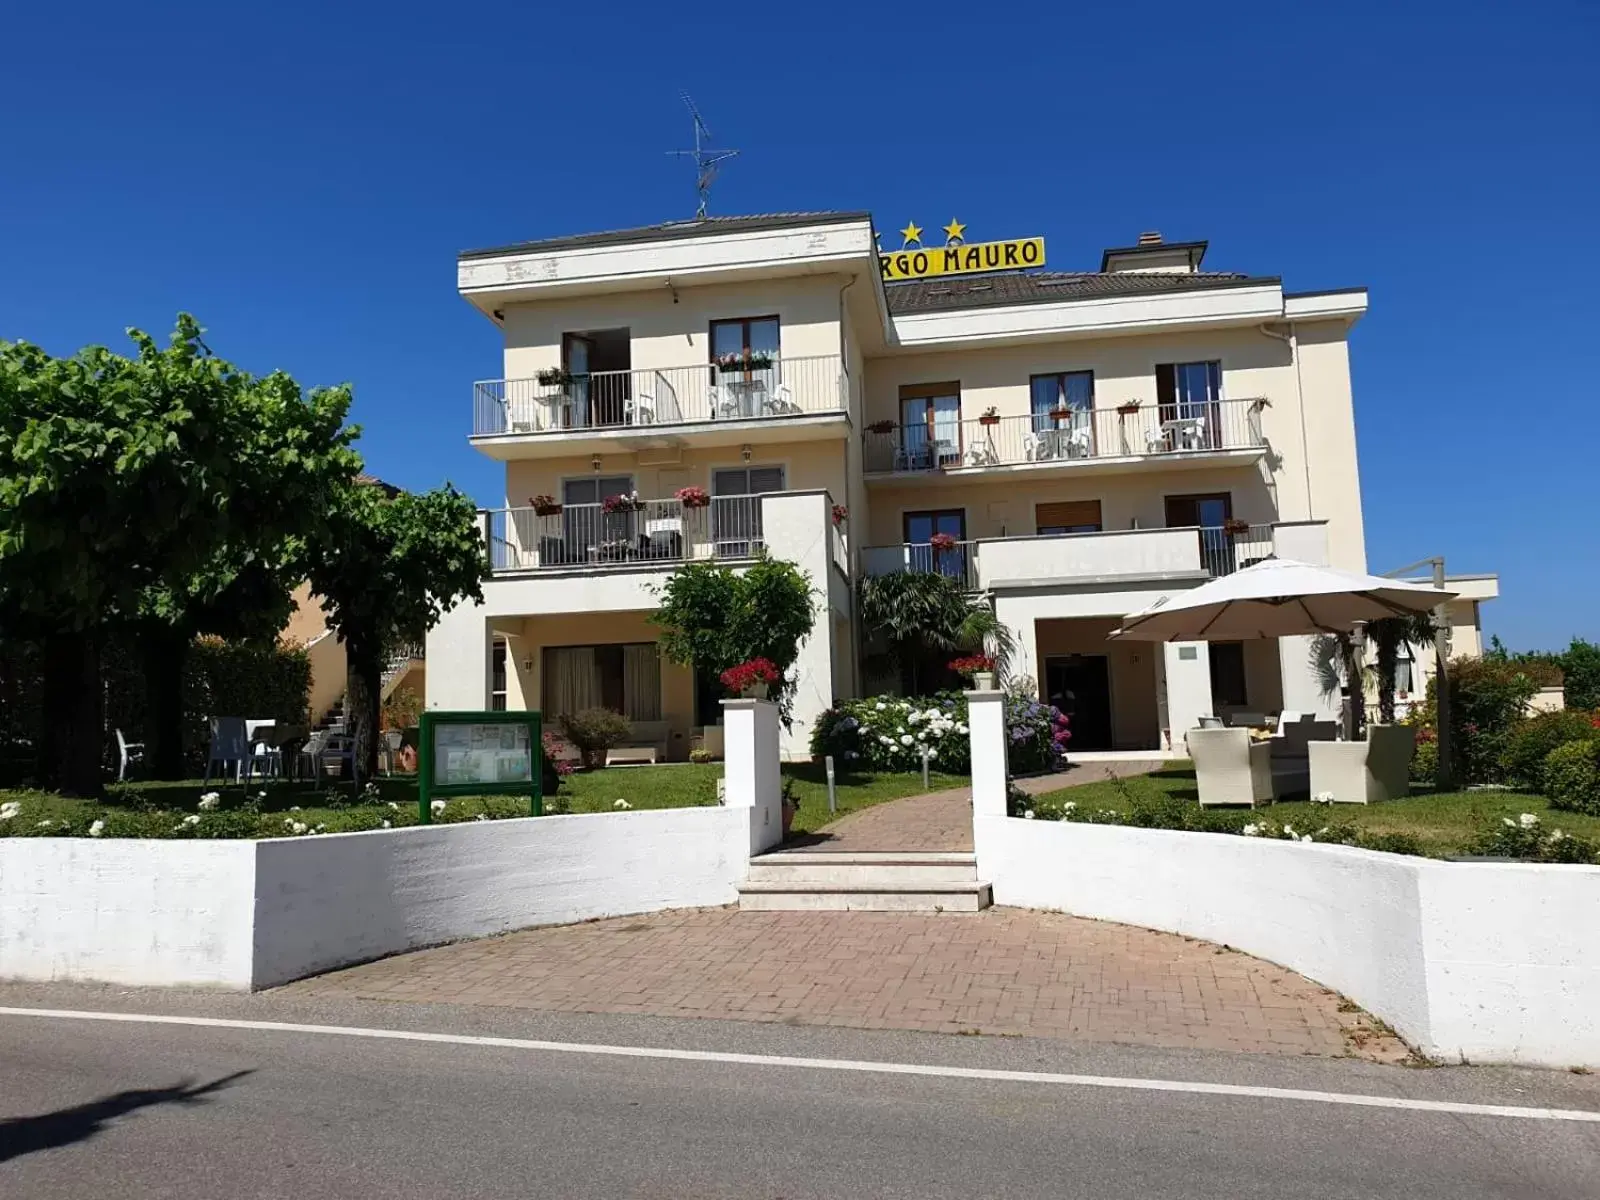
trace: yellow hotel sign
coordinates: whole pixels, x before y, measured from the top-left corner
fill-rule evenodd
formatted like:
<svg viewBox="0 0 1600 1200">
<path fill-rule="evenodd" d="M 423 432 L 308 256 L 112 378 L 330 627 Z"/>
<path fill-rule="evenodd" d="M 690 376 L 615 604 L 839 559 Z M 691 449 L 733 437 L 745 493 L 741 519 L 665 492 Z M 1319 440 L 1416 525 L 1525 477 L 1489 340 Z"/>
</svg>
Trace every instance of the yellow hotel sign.
<svg viewBox="0 0 1600 1200">
<path fill-rule="evenodd" d="M 1044 238 L 1035 238 L 951 245 L 933 248 L 904 248 L 898 251 L 879 254 L 880 271 L 884 282 L 1044 266 L 1045 259 Z"/>
</svg>

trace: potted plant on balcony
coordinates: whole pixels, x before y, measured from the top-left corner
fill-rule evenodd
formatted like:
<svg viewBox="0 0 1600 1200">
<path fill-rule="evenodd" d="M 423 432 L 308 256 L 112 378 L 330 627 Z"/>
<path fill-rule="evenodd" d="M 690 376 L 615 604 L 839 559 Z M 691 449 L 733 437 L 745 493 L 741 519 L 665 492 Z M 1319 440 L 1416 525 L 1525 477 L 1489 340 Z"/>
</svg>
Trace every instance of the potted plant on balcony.
<svg viewBox="0 0 1600 1200">
<path fill-rule="evenodd" d="M 833 504 L 831 511 L 832 523 L 836 526 L 842 526 L 848 519 L 848 510 L 846 506 L 841 504 Z"/>
<path fill-rule="evenodd" d="M 891 420 L 878 420 L 870 423 L 866 426 L 866 432 L 876 435 L 883 435 L 891 433 L 895 430 L 895 422 Z"/>
<path fill-rule="evenodd" d="M 969 680 L 975 690 L 990 691 L 995 689 L 995 660 L 990 656 L 983 654 L 974 654 L 951 661 L 948 665 L 951 670 Z"/>
<path fill-rule="evenodd" d="M 779 682 L 781 676 L 774 664 L 764 657 L 757 657 L 721 672 L 720 680 L 729 691 L 743 698 L 767 699 L 771 685 Z"/>
<path fill-rule="evenodd" d="M 602 511 L 607 514 L 622 514 L 638 512 L 645 507 L 645 502 L 640 499 L 636 491 L 607 496 L 602 503 Z"/>
<path fill-rule="evenodd" d="M 1136 415 L 1140 412 L 1141 404 L 1139 400 L 1129 400 L 1118 404 L 1116 410 L 1119 416 L 1129 416 Z"/>
<path fill-rule="evenodd" d="M 978 419 L 980 425 L 987 427 L 993 427 L 998 425 L 1001 419 L 995 406 L 991 406 L 982 413 Z"/>
<path fill-rule="evenodd" d="M 929 544 L 936 553 L 955 549 L 958 544 L 957 538 L 947 533 L 940 532 L 932 535 L 929 539 Z"/>
<path fill-rule="evenodd" d="M 713 360 L 719 372 L 728 373 L 749 372 L 770 369 L 774 357 L 769 352 L 752 350 L 747 347 L 741 351 L 718 356 Z"/>
<path fill-rule="evenodd" d="M 688 486 L 675 491 L 675 497 L 685 509 L 696 509 L 709 507 L 711 500 L 709 493 L 704 488 L 697 486 Z"/>
<path fill-rule="evenodd" d="M 1222 529 L 1225 534 L 1231 537 L 1235 537 L 1247 534 L 1250 530 L 1250 523 L 1242 518 L 1229 517 L 1222 523 Z"/>
<path fill-rule="evenodd" d="M 574 381 L 574 375 L 563 367 L 553 367 L 541 370 L 536 375 L 536 381 L 541 386 L 549 387 L 568 388 Z"/>
<path fill-rule="evenodd" d="M 1073 411 L 1070 407 L 1060 406 L 1049 411 L 1049 418 L 1058 425 L 1072 417 Z"/>
<path fill-rule="evenodd" d="M 530 498 L 529 503 L 536 515 L 542 517 L 562 514 L 563 505 L 555 500 L 553 496 L 546 494 L 540 494 Z"/>
</svg>

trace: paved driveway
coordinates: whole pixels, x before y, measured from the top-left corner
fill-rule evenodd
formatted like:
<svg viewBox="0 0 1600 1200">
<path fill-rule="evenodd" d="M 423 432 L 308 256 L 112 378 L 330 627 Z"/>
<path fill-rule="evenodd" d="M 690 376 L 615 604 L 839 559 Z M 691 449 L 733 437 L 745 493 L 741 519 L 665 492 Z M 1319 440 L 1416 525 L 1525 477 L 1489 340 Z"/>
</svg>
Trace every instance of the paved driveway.
<svg viewBox="0 0 1600 1200">
<path fill-rule="evenodd" d="M 740 912 L 734 909 L 685 910 L 526 931 L 404 955 L 289 985 L 286 991 L 397 1001 L 508 1006 L 547 1010 L 626 1013 L 1095 1040 L 1271 1053 L 1400 1058 L 1406 1047 L 1329 991 L 1287 970 L 1219 947 L 1147 930 L 1048 913 L 998 908 L 975 914 Z"/>
</svg>

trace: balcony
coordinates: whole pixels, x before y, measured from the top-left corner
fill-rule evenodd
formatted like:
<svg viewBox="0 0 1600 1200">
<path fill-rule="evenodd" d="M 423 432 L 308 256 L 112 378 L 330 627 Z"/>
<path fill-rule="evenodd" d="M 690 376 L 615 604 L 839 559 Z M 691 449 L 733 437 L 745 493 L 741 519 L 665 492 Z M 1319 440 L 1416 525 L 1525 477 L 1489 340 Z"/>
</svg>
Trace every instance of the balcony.
<svg viewBox="0 0 1600 1200">
<path fill-rule="evenodd" d="M 934 472 L 962 475 L 984 475 L 996 469 L 1023 470 L 1094 467 L 1118 469 L 1159 458 L 1166 462 L 1213 462 L 1219 457 L 1253 457 L 1265 447 L 1260 415 L 1268 401 L 1256 398 L 1194 404 L 1143 406 L 1127 411 L 1109 408 L 1062 410 L 1062 414 L 1003 416 L 937 423 L 932 427 L 870 425 L 864 435 L 864 458 L 867 475 L 889 476 Z"/>
<path fill-rule="evenodd" d="M 848 380 L 838 355 L 774 359 L 769 366 L 753 370 L 724 371 L 707 364 L 595 373 L 573 376 L 482 381 L 474 385 L 472 438 L 488 455 L 502 459 L 551 456 L 606 449 L 668 444 L 738 444 L 758 433 L 765 442 L 842 434 L 848 409 Z"/>
<path fill-rule="evenodd" d="M 564 505 L 544 514 L 530 507 L 486 512 L 493 571 L 534 571 L 558 568 L 637 565 L 670 567 L 689 561 L 751 559 L 764 550 L 761 496 L 714 497 L 708 507 L 690 507 L 675 499 L 638 501 L 638 508 L 608 511 L 605 504 Z"/>
<path fill-rule="evenodd" d="M 862 572 L 869 577 L 900 571 L 921 571 L 941 574 L 961 582 L 970 593 L 1005 585 L 1062 581 L 1080 583 L 1136 579 L 1187 578 L 1198 582 L 1228 574 L 1274 555 L 1324 562 L 1326 552 L 1323 522 L 1222 527 L 1159 529 L 1011 537 L 960 542 L 941 549 L 925 543 L 862 548 Z"/>
</svg>

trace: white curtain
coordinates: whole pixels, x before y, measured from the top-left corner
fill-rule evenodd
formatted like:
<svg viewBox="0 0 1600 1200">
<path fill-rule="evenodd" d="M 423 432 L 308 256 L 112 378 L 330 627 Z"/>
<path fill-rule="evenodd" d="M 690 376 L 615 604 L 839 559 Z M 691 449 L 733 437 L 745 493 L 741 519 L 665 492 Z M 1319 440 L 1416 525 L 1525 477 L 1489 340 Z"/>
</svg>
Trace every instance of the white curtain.
<svg viewBox="0 0 1600 1200">
<path fill-rule="evenodd" d="M 601 706 L 602 700 L 599 672 L 593 647 L 547 648 L 545 655 L 544 705 L 547 718 L 575 714 L 585 709 Z"/>
<path fill-rule="evenodd" d="M 655 644 L 628 644 L 623 647 L 623 691 L 626 715 L 630 721 L 657 721 L 661 719 L 661 704 L 660 661 L 658 649 Z"/>
</svg>

